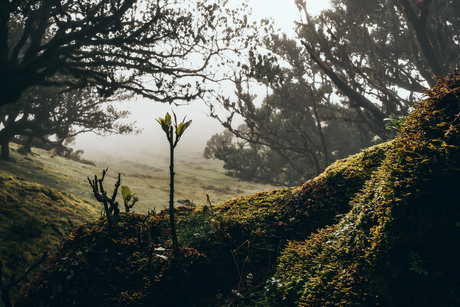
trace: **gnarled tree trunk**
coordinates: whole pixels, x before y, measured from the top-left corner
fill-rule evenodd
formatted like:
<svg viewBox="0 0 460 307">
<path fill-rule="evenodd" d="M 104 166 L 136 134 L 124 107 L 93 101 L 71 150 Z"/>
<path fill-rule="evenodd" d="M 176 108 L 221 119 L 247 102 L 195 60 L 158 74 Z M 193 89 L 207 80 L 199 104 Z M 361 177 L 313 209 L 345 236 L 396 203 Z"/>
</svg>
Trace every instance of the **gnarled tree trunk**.
<svg viewBox="0 0 460 307">
<path fill-rule="evenodd" d="M 34 137 L 32 136 L 28 136 L 28 137 L 25 143 L 22 148 L 23 148 L 23 150 L 27 153 L 31 153 L 31 149 L 32 143 L 34 139 Z"/>
<path fill-rule="evenodd" d="M 0 159 L 4 161 L 9 161 L 10 159 L 9 150 L 9 144 L 11 137 L 0 137 L 0 147 L 1 145 Z"/>
</svg>

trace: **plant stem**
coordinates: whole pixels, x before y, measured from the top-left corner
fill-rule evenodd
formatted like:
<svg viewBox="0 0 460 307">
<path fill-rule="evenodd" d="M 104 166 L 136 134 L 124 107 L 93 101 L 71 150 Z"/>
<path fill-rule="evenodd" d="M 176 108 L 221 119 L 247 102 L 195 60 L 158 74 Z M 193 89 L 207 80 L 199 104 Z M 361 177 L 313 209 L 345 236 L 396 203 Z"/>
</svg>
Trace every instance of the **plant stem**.
<svg viewBox="0 0 460 307">
<path fill-rule="evenodd" d="M 170 146 L 170 219 L 171 233 L 173 244 L 173 254 L 177 254 L 179 250 L 179 246 L 177 236 L 174 217 L 174 174 L 175 176 L 174 169 L 174 149 L 175 145 L 173 141 L 173 128 L 171 127 L 169 131 L 169 137 L 168 135 Z"/>
</svg>

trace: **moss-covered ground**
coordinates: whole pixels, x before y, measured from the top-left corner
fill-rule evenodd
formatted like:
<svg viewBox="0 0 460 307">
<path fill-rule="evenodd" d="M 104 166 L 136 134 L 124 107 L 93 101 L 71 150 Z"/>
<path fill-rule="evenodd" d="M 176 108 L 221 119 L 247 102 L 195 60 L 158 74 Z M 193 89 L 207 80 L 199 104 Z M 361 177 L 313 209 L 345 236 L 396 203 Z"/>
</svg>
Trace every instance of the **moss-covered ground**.
<svg viewBox="0 0 460 307">
<path fill-rule="evenodd" d="M 394 141 L 369 148 L 351 157 L 335 162 L 321 175 L 298 187 L 274 190 L 228 200 L 217 205 L 198 207 L 177 207 L 175 213 L 181 250 L 176 254 L 172 254 L 167 211 L 146 215 L 122 213 L 115 221 L 113 229 L 109 229 L 105 218 L 83 225 L 71 234 L 58 253 L 51 257 L 40 274 L 29 282 L 19 293 L 15 306 L 336 306 L 460 306 L 459 260 L 460 250 L 460 208 L 457 195 L 460 174 L 460 74 L 454 72 L 426 94 L 426 99 L 417 105 Z"/>
<path fill-rule="evenodd" d="M 387 149 L 386 158 L 357 195 L 351 201 L 352 209 L 338 224 L 322 229 L 303 241 L 291 241 L 283 251 L 274 278 L 280 284 L 271 297 L 275 305 L 296 306 L 460 306 L 459 264 L 460 246 L 460 205 L 457 194 L 460 175 L 460 75 L 456 72 L 444 79 L 440 79 L 436 87 L 426 92 L 427 98 L 418 104 L 407 120 L 401 132 Z"/>
<path fill-rule="evenodd" d="M 40 257 L 45 250 L 54 253 L 66 239 L 71 232 L 77 227 L 95 219 L 100 215 L 94 204 L 83 201 L 70 194 L 64 194 L 54 189 L 34 183 L 0 169 L 0 259 L 4 264 L 2 270 L 4 283 L 15 273 L 19 274 Z"/>
<path fill-rule="evenodd" d="M 181 207 L 176 209 L 178 236 L 183 248 L 179 255 L 172 255 L 167 212 L 163 211 L 152 216 L 121 214 L 115 225 L 116 230 L 108 231 L 104 218 L 79 228 L 69 239 L 57 255 L 51 258 L 45 271 L 28 285 L 18 297 L 17 306 L 26 306 L 43 297 L 53 297 L 51 306 L 74 303 L 80 306 L 97 301 L 99 306 L 125 306 L 129 302 L 134 306 L 145 306 L 150 299 L 167 305 L 172 298 L 178 304 L 212 305 L 221 300 L 227 299 L 236 302 L 249 291 L 254 291 L 261 295 L 264 282 L 275 270 L 278 257 L 288 240 L 296 240 L 304 238 L 317 229 L 333 224 L 350 209 L 349 201 L 382 162 L 388 143 L 365 150 L 355 156 L 335 162 L 324 174 L 298 187 L 262 192 L 254 195 L 232 199 L 217 205 L 193 208 Z M 150 229 L 151 244 L 150 249 L 140 240 L 140 228 Z M 148 270 L 149 254 L 154 248 L 152 264 L 154 282 L 151 286 Z M 257 290 L 248 288 L 247 277 L 250 272 Z M 232 290 L 240 296 L 231 297 Z M 125 284 L 124 279 L 129 280 L 129 287 Z M 80 290 L 87 294 L 82 296 Z"/>
</svg>

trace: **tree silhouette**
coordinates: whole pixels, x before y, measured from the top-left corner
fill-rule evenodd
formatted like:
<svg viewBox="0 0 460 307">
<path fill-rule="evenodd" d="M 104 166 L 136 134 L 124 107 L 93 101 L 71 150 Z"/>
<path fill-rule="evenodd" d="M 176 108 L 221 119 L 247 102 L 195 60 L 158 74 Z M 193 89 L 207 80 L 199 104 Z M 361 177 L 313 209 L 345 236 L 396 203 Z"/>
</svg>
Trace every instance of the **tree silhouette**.
<svg viewBox="0 0 460 307">
<path fill-rule="evenodd" d="M 54 146 L 60 147 L 65 139 L 86 132 L 91 132 L 102 135 L 137 132 L 133 123 L 122 123 L 131 114 L 127 111 L 117 110 L 113 104 L 114 100 L 122 100 L 130 97 L 123 94 L 116 94 L 111 98 L 104 98 L 86 89 L 78 89 L 62 93 L 57 88 L 33 87 L 25 91 L 19 101 L 14 104 L 3 105 L 0 109 L 0 122 L 3 126 L 0 131 L 1 160 L 9 160 L 9 143 L 14 136 L 20 135 L 29 137 L 29 140 L 36 138 Z M 50 141 L 49 136 L 55 137 L 56 141 Z"/>
<path fill-rule="evenodd" d="M 57 0 L 37 1 L 10 0 L 0 2 L 0 86 L 1 98 L 0 106 L 17 102 L 26 89 L 36 85 L 62 87 L 66 89 L 77 89 L 92 86 L 104 97 L 109 97 L 119 90 L 130 90 L 137 94 L 159 102 L 190 101 L 204 94 L 203 82 L 218 77 L 209 70 L 210 63 L 226 63 L 229 58 L 219 57 L 225 50 L 235 50 L 234 42 L 242 39 L 242 32 L 247 26 L 244 16 L 245 5 L 235 10 L 224 9 L 225 1 L 201 1 L 171 2 L 164 0 Z M 51 78 L 58 73 L 67 78 Z M 197 77 L 196 81 L 191 81 L 190 77 Z"/>
<path fill-rule="evenodd" d="M 305 20 L 298 24 L 299 37 L 309 56 L 321 71 L 334 85 L 340 95 L 348 100 L 349 107 L 355 109 L 373 132 L 381 136 L 385 135 L 384 117 L 407 115 L 409 108 L 418 100 L 425 89 L 435 86 L 437 78 L 446 76 L 451 70 L 459 68 L 460 54 L 460 42 L 458 36 L 460 29 L 460 22 L 458 16 L 460 5 L 459 1 L 439 0 L 435 1 L 429 0 L 410 1 L 406 0 L 378 0 L 374 1 L 352 0 L 340 0 L 332 2 L 331 9 L 323 11 L 319 16 L 313 17 L 308 14 L 305 0 L 296 0 L 297 5 Z"/>
<path fill-rule="evenodd" d="M 330 2 L 332 7 L 312 17 L 307 10 L 306 1 L 295 0 L 303 20 L 296 22 L 296 39 L 275 33 L 270 24 L 265 22 L 264 31 L 259 33 L 259 48 L 253 48 L 247 65 L 242 65 L 242 71 L 235 76 L 236 98 L 220 96 L 210 106 L 211 115 L 236 136 L 240 145 L 222 143 L 218 152 L 232 170 L 243 175 L 247 169 L 243 165 L 237 166 L 234 159 L 252 156 L 261 163 L 257 168 L 249 161 L 246 165 L 264 171 L 277 165 L 271 176 L 262 175 L 262 171 L 254 172 L 253 180 L 270 180 L 282 173 L 297 175 L 297 181 L 308 179 L 321 172 L 336 159 L 344 157 L 372 144 L 390 139 L 395 133 L 385 128 L 385 118 L 398 118 L 406 116 L 414 103 L 421 99 L 425 89 L 436 84 L 436 76 L 444 76 L 451 70 L 459 68 L 460 56 L 460 22 L 458 18 L 460 2 L 444 0 L 431 1 L 387 0 L 366 1 L 362 0 L 338 0 Z M 246 81 L 255 82 L 266 86 L 268 95 L 261 104 L 249 90 L 244 88 Z M 276 154 L 278 163 L 273 162 L 272 154 Z M 225 117 L 219 107 L 228 111 Z M 244 123 L 243 127 L 237 119 L 241 119 Z"/>
</svg>

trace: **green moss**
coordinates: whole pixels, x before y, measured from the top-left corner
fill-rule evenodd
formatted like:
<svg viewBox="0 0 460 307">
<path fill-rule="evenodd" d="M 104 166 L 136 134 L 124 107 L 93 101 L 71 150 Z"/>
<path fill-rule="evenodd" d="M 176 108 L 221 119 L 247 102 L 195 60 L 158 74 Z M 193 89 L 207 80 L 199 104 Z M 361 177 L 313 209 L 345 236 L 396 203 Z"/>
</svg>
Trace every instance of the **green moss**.
<svg viewBox="0 0 460 307">
<path fill-rule="evenodd" d="M 392 306 L 403 304 L 414 306 L 451 306 L 460 305 L 460 285 L 451 283 L 459 276 L 458 256 L 460 252 L 460 228 L 455 225 L 460 219 L 460 206 L 456 200 L 460 173 L 460 74 L 456 72 L 446 78 L 441 78 L 434 89 L 426 91 L 427 98 L 421 102 L 407 119 L 405 126 L 395 143 L 393 150 L 361 198 L 355 203 L 362 208 L 366 205 L 376 212 L 376 221 L 369 230 L 369 250 L 366 256 L 367 269 L 372 282 L 370 290 L 385 298 L 386 303 Z M 423 261 L 423 268 L 428 275 L 417 273 L 409 256 L 415 252 Z M 357 222 L 357 226 L 365 230 L 370 227 L 361 226 L 366 219 L 366 214 L 362 212 L 362 216 Z"/>
<path fill-rule="evenodd" d="M 387 147 L 386 158 L 352 202 L 353 209 L 336 225 L 319 231 L 304 242 L 291 242 L 283 252 L 275 276 L 280 282 L 280 286 L 273 295 L 274 300 L 289 306 L 460 306 L 460 284 L 453 282 L 459 275 L 458 257 L 460 250 L 460 228 L 455 226 L 460 216 L 460 207 L 455 199 L 460 175 L 459 129 L 460 125 L 460 74 L 454 73 L 445 79 L 441 79 L 433 90 L 427 91 L 427 99 L 418 104 L 406 121 L 403 129 L 395 141 Z"/>
<path fill-rule="evenodd" d="M 0 236 L 2 240 L 0 246 L 0 259 L 4 262 L 3 277 L 6 281 L 14 272 L 18 273 L 26 268 L 39 257 L 45 249 L 53 252 L 58 250 L 63 240 L 78 226 L 96 218 L 99 214 L 95 208 L 79 200 L 72 200 L 55 190 L 27 181 L 0 169 Z"/>
</svg>

